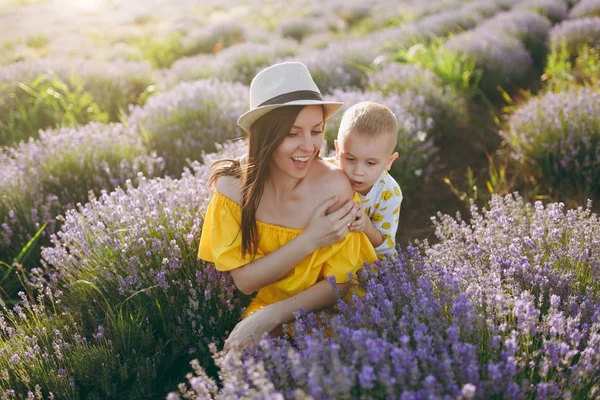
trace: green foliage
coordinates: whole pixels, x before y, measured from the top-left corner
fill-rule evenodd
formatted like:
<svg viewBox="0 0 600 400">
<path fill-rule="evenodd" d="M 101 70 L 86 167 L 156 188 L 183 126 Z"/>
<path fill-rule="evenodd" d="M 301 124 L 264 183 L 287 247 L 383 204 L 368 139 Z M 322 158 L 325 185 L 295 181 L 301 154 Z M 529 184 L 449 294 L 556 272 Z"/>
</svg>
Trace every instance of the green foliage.
<svg viewBox="0 0 600 400">
<path fill-rule="evenodd" d="M 185 52 L 184 46 L 182 40 L 181 34 L 177 32 L 172 32 L 164 37 L 156 37 L 150 33 L 142 37 L 135 40 L 131 44 L 135 45 L 140 48 L 141 51 L 144 58 L 157 68 L 169 68 L 175 61 L 183 56 Z"/>
<path fill-rule="evenodd" d="M 513 176 L 510 180 L 507 176 L 508 163 L 504 160 L 486 153 L 488 161 L 488 176 L 482 189 L 471 167 L 467 167 L 464 180 L 461 185 L 453 183 L 450 177 L 445 177 L 443 180 L 458 199 L 463 202 L 468 209 L 472 203 L 482 206 L 486 205 L 494 195 L 504 196 L 514 191 L 516 186 L 516 180 Z"/>
<path fill-rule="evenodd" d="M 7 7 L 20 6 L 37 5 L 48 4 L 53 2 L 53 0 L 7 0 L 0 3 L 0 7 L 3 6 Z"/>
<path fill-rule="evenodd" d="M 401 49 L 397 51 L 394 57 L 397 62 L 406 63 L 412 63 L 429 70 L 442 79 L 443 85 L 449 85 L 458 94 L 469 99 L 482 94 L 479 88 L 479 83 L 482 77 L 482 71 L 476 67 L 476 59 L 461 53 L 451 51 L 445 48 L 442 39 L 437 38 L 432 40 L 427 44 L 416 44 L 407 49 Z"/>
<path fill-rule="evenodd" d="M 14 49 L 17 45 L 19 42 L 15 40 L 6 40 L 1 43 L 0 44 L 0 49 L 2 49 L 4 51 L 10 51 Z"/>
<path fill-rule="evenodd" d="M 28 392 L 38 392 L 46 396 L 53 394 L 55 398 L 68 399 L 104 399 L 111 398 L 146 399 L 152 396 L 150 381 L 156 378 L 155 360 L 161 357 L 161 346 L 152 339 L 152 331 L 148 325 L 128 318 L 110 319 L 106 327 L 94 326 L 92 335 L 86 336 L 77 315 L 61 305 L 60 293 L 45 289 L 38 292 L 37 301 L 21 292 L 21 302 L 11 310 L 0 301 L 0 314 L 6 324 L 0 327 L 0 347 L 5 350 L 0 356 L 0 397 L 9 399 L 9 390 L 14 390 L 17 398 L 24 398 Z M 138 342 L 152 348 L 151 357 L 131 347 L 122 338 L 135 337 Z"/>
<path fill-rule="evenodd" d="M 84 88 L 85 81 L 76 76 L 72 76 L 69 80 L 65 81 L 52 72 L 40 76 L 29 84 L 22 82 L 17 83 L 17 91 L 10 94 L 16 106 L 10 109 L 6 119 L 0 122 L 0 145 L 5 145 L 27 139 L 31 137 L 35 138 L 39 137 L 39 130 L 59 126 L 71 126 L 88 123 L 92 121 L 108 122 L 109 117 L 92 97 Z"/>
<path fill-rule="evenodd" d="M 560 45 L 554 41 L 551 44 L 551 51 L 549 55 L 542 79 L 546 88 L 555 92 L 559 92 L 564 90 L 571 86 L 575 85 L 596 86 L 600 79 L 600 49 L 585 44 L 578 47 L 575 51 L 570 50 L 564 37 Z"/>
<path fill-rule="evenodd" d="M 551 51 L 548 57 L 542 80 L 546 82 L 546 86 L 550 89 L 556 91 L 560 91 L 564 88 L 573 84 L 575 80 L 573 73 L 573 66 L 569 52 L 566 45 L 566 41 L 563 37 L 563 42 L 560 48 L 554 40 L 551 44 Z"/>
<path fill-rule="evenodd" d="M 36 245 L 43 232 L 48 224 L 48 222 L 46 222 L 23 248 L 11 264 L 1 261 L 0 262 L 0 267 L 5 268 L 5 270 L 0 277 L 0 290 L 2 297 L 9 300 L 16 298 L 16 293 L 21 290 L 25 290 L 26 288 L 25 282 L 27 281 L 27 277 L 22 265 L 27 262 L 29 258 L 36 250 Z"/>
<path fill-rule="evenodd" d="M 386 95 L 393 93 L 402 94 L 408 96 L 419 96 L 417 101 L 407 102 L 407 109 L 411 114 L 418 115 L 424 120 L 431 118 L 435 121 L 435 125 L 431 132 L 438 137 L 450 137 L 457 133 L 466 123 L 468 119 L 467 101 L 459 95 L 448 85 L 444 85 L 441 78 L 430 71 L 415 64 L 391 64 L 369 74 L 369 90 L 374 91 L 379 91 Z"/>
<path fill-rule="evenodd" d="M 115 82 L 112 78 L 92 77 L 86 83 L 86 88 L 103 111 L 107 112 L 110 121 L 118 121 L 122 120 L 124 115 L 127 111 L 127 107 L 131 104 L 143 105 L 152 96 L 157 93 L 157 87 L 153 84 L 154 78 L 151 73 L 145 73 L 145 71 L 135 75 L 128 74 L 124 78 L 125 83 L 121 82 Z"/>
<path fill-rule="evenodd" d="M 38 33 L 38 34 L 28 39 L 26 43 L 29 47 L 37 49 L 40 49 L 46 46 L 50 43 L 50 39 L 41 33 Z"/>
<path fill-rule="evenodd" d="M 569 87 L 568 89 L 555 93 L 550 91 L 531 98 L 524 104 L 518 107 L 508 120 L 506 128 L 499 133 L 505 140 L 510 150 L 510 155 L 517 169 L 524 172 L 545 185 L 545 190 L 560 198 L 578 197 L 581 205 L 588 197 L 600 194 L 600 158 L 598 158 L 598 149 L 600 145 L 600 93 L 594 87 Z"/>
<path fill-rule="evenodd" d="M 586 84 L 596 86 L 600 79 L 600 49 L 584 46 L 580 51 L 575 64 L 576 71 L 579 72 L 578 78 L 582 80 Z"/>
</svg>

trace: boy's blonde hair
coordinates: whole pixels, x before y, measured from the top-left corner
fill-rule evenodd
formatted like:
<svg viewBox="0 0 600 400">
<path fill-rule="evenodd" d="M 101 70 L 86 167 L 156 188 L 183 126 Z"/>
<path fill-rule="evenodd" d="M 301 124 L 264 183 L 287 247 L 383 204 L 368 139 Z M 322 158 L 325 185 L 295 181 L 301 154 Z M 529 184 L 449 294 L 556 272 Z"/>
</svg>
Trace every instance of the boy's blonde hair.
<svg viewBox="0 0 600 400">
<path fill-rule="evenodd" d="M 384 135 L 389 136 L 391 153 L 393 152 L 397 144 L 398 124 L 396 117 L 388 107 L 374 102 L 365 101 L 356 104 L 351 107 L 343 114 L 338 132 L 338 141 L 342 141 L 345 136 L 351 132 L 374 137 Z"/>
</svg>

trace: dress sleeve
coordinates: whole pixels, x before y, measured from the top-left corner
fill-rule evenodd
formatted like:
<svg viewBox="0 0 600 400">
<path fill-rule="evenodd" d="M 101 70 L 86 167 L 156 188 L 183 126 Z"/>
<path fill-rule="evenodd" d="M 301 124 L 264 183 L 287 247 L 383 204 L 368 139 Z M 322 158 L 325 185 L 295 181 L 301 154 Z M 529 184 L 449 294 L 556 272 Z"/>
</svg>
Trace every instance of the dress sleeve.
<svg viewBox="0 0 600 400">
<path fill-rule="evenodd" d="M 365 262 L 370 263 L 374 262 L 377 258 L 375 251 L 367 236 L 362 232 L 349 232 L 343 240 L 332 246 L 331 250 L 333 254 L 326 261 L 321 274 L 323 278 L 330 276 L 334 276 L 337 283 L 344 283 L 349 281 L 349 272 L 353 278 L 356 274 L 356 272 L 360 270 Z"/>
<path fill-rule="evenodd" d="M 199 249 L 198 254 L 198 258 L 215 264 L 216 269 L 220 271 L 228 271 L 244 265 L 251 261 L 249 256 L 242 258 L 241 253 L 241 232 L 240 228 L 241 220 L 241 211 L 236 203 L 232 200 L 221 194 L 215 191 L 215 193 L 210 201 L 205 214 Z"/>
</svg>

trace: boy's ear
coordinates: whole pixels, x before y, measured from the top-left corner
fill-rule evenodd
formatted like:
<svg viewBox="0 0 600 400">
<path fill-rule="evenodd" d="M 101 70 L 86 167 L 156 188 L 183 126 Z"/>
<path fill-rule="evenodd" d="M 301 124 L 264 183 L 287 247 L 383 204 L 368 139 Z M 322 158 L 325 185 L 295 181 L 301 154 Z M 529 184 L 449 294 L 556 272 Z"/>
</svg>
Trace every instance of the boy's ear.
<svg viewBox="0 0 600 400">
<path fill-rule="evenodd" d="M 386 170 L 389 171 L 393 163 L 398 157 L 399 156 L 397 152 L 394 152 L 389 158 L 387 163 L 386 166 Z"/>
<path fill-rule="evenodd" d="M 336 153 L 335 156 L 336 159 L 339 160 L 339 147 L 337 139 L 335 141 L 334 139 L 335 153 Z"/>
</svg>

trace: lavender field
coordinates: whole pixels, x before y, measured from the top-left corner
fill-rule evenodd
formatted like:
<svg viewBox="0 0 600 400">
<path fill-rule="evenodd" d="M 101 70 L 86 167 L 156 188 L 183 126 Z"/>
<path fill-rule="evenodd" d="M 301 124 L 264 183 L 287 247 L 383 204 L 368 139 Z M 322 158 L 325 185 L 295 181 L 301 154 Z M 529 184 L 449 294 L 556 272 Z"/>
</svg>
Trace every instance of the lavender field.
<svg viewBox="0 0 600 400">
<path fill-rule="evenodd" d="M 0 0 L 0 399 L 600 399 L 600 1 L 596 0 L 329 0 L 116 1 L 112 0 Z M 207 186 L 211 161 L 244 154 L 244 134 L 235 121 L 248 107 L 248 85 L 257 72 L 273 63 L 293 60 L 305 63 L 326 99 L 345 102 L 343 110 L 365 99 L 387 105 L 399 119 L 397 158 L 391 171 L 405 194 L 397 238 L 399 256 L 365 266 L 360 282 L 365 294 L 323 315 L 300 312 L 285 336 L 263 339 L 256 348 L 222 354 L 223 342 L 242 316 L 251 298 L 237 291 L 229 275 L 196 258 L 205 211 L 213 191 Z M 323 155 L 330 153 L 341 117 L 340 112 L 327 122 Z"/>
</svg>

